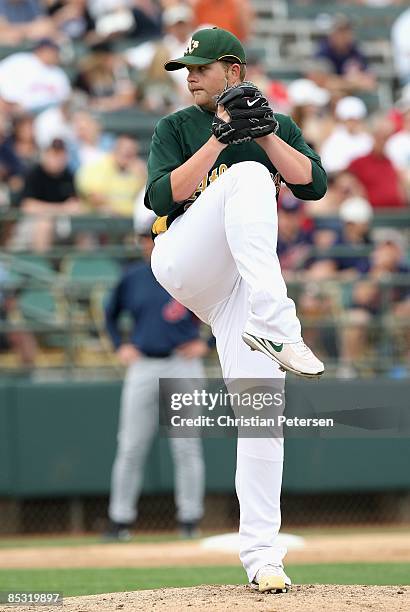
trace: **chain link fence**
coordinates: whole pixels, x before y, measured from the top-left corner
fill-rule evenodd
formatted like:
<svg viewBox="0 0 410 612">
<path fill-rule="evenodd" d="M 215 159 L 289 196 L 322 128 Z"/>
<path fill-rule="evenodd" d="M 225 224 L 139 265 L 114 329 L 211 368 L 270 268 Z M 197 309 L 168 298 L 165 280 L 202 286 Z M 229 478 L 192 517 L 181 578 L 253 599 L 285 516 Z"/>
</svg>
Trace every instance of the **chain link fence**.
<svg viewBox="0 0 410 612">
<path fill-rule="evenodd" d="M 358 526 L 385 526 L 410 524 L 410 494 L 403 492 L 350 494 L 346 493 L 324 494 L 291 494 L 284 492 L 282 496 L 282 529 L 301 528 L 324 528 Z M 0 535 L 32 534 L 93 534 L 102 537 L 107 527 L 108 497 L 46 499 L 0 500 Z M 140 535 L 147 533 L 176 533 L 175 508 L 172 494 L 163 495 L 142 495 L 139 505 L 139 515 L 134 527 L 134 533 Z M 239 509 L 236 494 L 207 494 L 205 502 L 205 514 L 200 528 L 205 532 L 236 531 L 239 523 Z"/>
</svg>

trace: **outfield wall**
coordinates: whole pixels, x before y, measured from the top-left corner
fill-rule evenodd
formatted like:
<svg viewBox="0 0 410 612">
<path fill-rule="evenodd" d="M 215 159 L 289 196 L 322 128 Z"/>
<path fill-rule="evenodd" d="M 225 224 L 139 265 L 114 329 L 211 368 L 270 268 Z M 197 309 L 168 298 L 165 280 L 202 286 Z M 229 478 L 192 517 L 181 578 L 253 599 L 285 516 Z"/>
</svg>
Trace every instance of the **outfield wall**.
<svg viewBox="0 0 410 612">
<path fill-rule="evenodd" d="M 39 384 L 12 381 L 0 383 L 0 497 L 16 498 L 97 495 L 108 493 L 110 473 L 115 449 L 121 382 L 76 382 Z M 346 437 L 339 439 L 323 438 L 319 430 L 314 437 L 287 440 L 283 491 L 294 493 L 388 491 L 404 491 L 410 488 L 410 451 L 409 436 L 397 435 L 398 417 L 401 424 L 408 419 L 408 412 L 396 408 L 410 402 L 410 381 L 379 380 L 343 382 L 323 380 L 319 383 L 311 382 L 308 387 L 292 382 L 287 386 L 287 411 L 298 405 L 318 408 L 320 413 L 340 411 L 346 413 L 346 406 L 382 412 L 370 428 L 377 431 L 376 437 L 365 438 L 369 432 L 346 425 Z M 235 438 L 209 439 L 205 439 L 207 492 L 232 492 L 234 488 Z M 144 493 L 162 493 L 172 490 L 172 464 L 166 439 L 157 437 L 148 461 L 144 486 Z M 389 423 L 390 407 L 394 423 Z"/>
</svg>

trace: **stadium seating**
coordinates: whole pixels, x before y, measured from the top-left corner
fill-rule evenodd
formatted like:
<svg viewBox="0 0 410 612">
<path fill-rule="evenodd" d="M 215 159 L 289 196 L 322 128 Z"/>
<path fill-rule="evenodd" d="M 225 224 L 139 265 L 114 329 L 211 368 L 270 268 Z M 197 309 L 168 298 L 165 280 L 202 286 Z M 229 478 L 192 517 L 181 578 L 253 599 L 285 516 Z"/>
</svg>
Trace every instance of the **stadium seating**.
<svg viewBox="0 0 410 612">
<path fill-rule="evenodd" d="M 54 293 L 47 289 L 27 289 L 22 292 L 19 298 L 19 305 L 21 313 L 25 318 L 50 325 L 62 323 L 63 310 L 61 302 L 59 303 Z"/>
<path fill-rule="evenodd" d="M 133 137 L 138 140 L 140 147 L 140 152 L 143 157 L 147 158 L 152 135 L 154 128 L 160 117 L 143 111 L 137 108 L 132 108 L 114 112 L 106 113 L 101 113 L 98 117 L 103 128 L 107 131 L 117 134 L 125 133 Z"/>
<path fill-rule="evenodd" d="M 110 285 L 118 279 L 120 272 L 120 267 L 115 261 L 104 256 L 100 257 L 93 255 L 74 254 L 67 256 L 62 265 L 62 270 L 66 276 L 67 280 L 87 286 L 92 286 L 96 284 L 103 285 Z"/>
</svg>

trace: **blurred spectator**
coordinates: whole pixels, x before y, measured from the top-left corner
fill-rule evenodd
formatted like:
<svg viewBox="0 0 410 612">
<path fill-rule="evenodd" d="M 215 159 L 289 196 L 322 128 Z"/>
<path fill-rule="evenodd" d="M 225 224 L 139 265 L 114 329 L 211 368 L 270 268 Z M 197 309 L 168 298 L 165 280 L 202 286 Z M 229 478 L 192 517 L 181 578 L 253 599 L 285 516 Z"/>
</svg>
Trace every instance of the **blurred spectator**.
<svg viewBox="0 0 410 612">
<path fill-rule="evenodd" d="M 7 182 L 12 198 L 21 191 L 24 183 L 24 179 L 27 173 L 37 160 L 38 156 L 38 150 L 34 139 L 33 126 L 33 119 L 31 115 L 23 114 L 13 118 L 10 133 L 0 144 L 0 165 L 3 180 Z"/>
<path fill-rule="evenodd" d="M 92 17 L 95 22 L 95 32 L 102 38 L 109 37 L 116 34 L 128 34 L 133 30 L 135 23 L 133 14 L 130 8 L 130 2 L 127 0 L 88 0 L 88 8 Z"/>
<path fill-rule="evenodd" d="M 133 0 L 132 4 L 133 8 L 132 9 L 135 21 L 135 26 L 133 32 L 133 36 L 141 38 L 155 38 L 161 36 L 161 5 L 166 3 L 158 2 L 155 0 Z"/>
<path fill-rule="evenodd" d="M 18 191 L 22 185 L 22 179 L 21 177 L 23 170 L 22 166 L 11 143 L 9 119 L 5 113 L 0 113 L 0 183 L 2 188 L 1 193 L 1 202 L 0 206 L 4 206 L 9 204 L 10 191 Z"/>
<path fill-rule="evenodd" d="M 368 200 L 374 208 L 397 208 L 406 206 L 406 196 L 403 182 L 399 173 L 386 155 L 385 149 L 386 143 L 393 132 L 393 125 L 390 120 L 383 118 L 376 118 L 373 123 L 372 132 L 374 141 L 372 150 L 366 155 L 359 157 L 350 163 L 348 170 L 358 179 L 364 188 Z"/>
<path fill-rule="evenodd" d="M 120 54 L 114 53 L 109 43 L 100 43 L 94 47 L 92 52 L 80 60 L 78 66 L 79 70 L 77 78 L 74 84 L 75 88 L 89 95 L 89 107 L 95 110 L 105 112 L 119 110 L 130 106 L 134 103 L 136 95 L 136 89 L 131 79 L 130 73 L 126 63 Z"/>
<path fill-rule="evenodd" d="M 394 275 L 400 274 L 408 276 L 409 270 L 404 261 L 406 247 L 404 237 L 395 229 L 379 229 L 374 235 L 376 246 L 371 256 L 369 273 L 367 278 L 355 284 L 353 288 L 351 304 L 345 318 L 347 325 L 341 328 L 341 364 L 340 375 L 349 376 L 356 376 L 356 366 L 369 350 L 370 333 L 371 325 L 375 316 L 379 316 L 393 306 L 397 308 L 399 304 L 407 301 L 409 294 L 409 287 L 394 281 Z M 381 283 L 388 281 L 387 286 Z"/>
<path fill-rule="evenodd" d="M 288 95 L 292 108 L 291 115 L 293 119 L 300 128 L 306 141 L 314 150 L 318 151 L 333 127 L 333 122 L 330 118 L 329 114 L 326 115 L 323 110 L 330 101 L 330 95 L 328 91 L 319 87 L 312 81 L 308 79 L 297 79 L 290 84 L 288 88 Z"/>
<path fill-rule="evenodd" d="M 351 93 L 357 91 L 372 91 L 375 87 L 375 77 L 369 70 L 367 60 L 355 39 L 352 23 L 345 15 L 336 15 L 331 26 L 330 32 L 320 44 L 316 57 L 319 62 L 310 75 L 319 85 L 333 92 L 344 93 Z"/>
<path fill-rule="evenodd" d="M 103 135 L 101 129 L 101 125 L 92 114 L 84 110 L 79 110 L 74 113 L 72 117 L 72 126 L 76 152 L 79 167 L 90 164 L 100 159 L 112 147 L 114 138 L 110 135 Z"/>
<path fill-rule="evenodd" d="M 36 117 L 34 121 L 34 132 L 36 143 L 41 149 L 45 149 L 54 139 L 59 139 L 63 140 L 67 143 L 71 143 L 74 139 L 73 130 L 71 123 L 73 113 L 75 106 L 74 100 L 70 97 L 60 105 L 51 107 L 40 113 Z"/>
<path fill-rule="evenodd" d="M 234 34 L 242 41 L 246 41 L 251 36 L 254 21 L 255 13 L 250 0 L 189 0 L 194 12 L 195 30 L 202 25 L 211 25 L 228 30 Z"/>
<path fill-rule="evenodd" d="M 88 9 L 87 0 L 48 0 L 48 11 L 57 29 L 70 39 L 77 40 L 83 39 L 87 40 L 87 34 L 94 31 L 95 23 Z"/>
<path fill-rule="evenodd" d="M 42 3 L 40 0 L 0 0 L 0 37 L 2 44 L 11 46 L 21 44 L 26 41 L 36 40 L 45 37 L 55 37 L 57 32 L 52 20 L 47 16 Z"/>
<path fill-rule="evenodd" d="M 353 278 L 368 271 L 369 265 L 368 249 L 372 244 L 370 237 L 370 225 L 373 215 L 372 207 L 366 199 L 357 196 L 348 198 L 341 204 L 339 216 L 342 224 L 331 247 L 343 249 L 341 253 L 328 257 L 324 255 L 314 260 L 310 266 L 308 276 L 318 278 L 318 268 L 320 268 L 320 275 L 322 279 L 326 277 L 334 278 L 337 274 L 337 278 Z"/>
<path fill-rule="evenodd" d="M 85 203 L 93 210 L 107 215 L 132 217 L 134 201 L 137 195 L 144 186 L 146 178 L 146 165 L 138 155 L 137 143 L 130 137 L 123 135 L 118 137 L 112 153 L 108 153 L 96 161 L 81 167 L 76 176 L 77 187 Z"/>
<path fill-rule="evenodd" d="M 112 148 L 114 136 L 106 134 L 101 134 L 101 126 L 95 117 L 87 111 L 84 102 L 73 97 L 60 106 L 48 109 L 37 116 L 34 124 L 36 141 L 41 148 L 47 147 L 51 141 L 57 138 L 64 140 L 67 145 L 69 156 L 69 166 L 72 171 L 77 171 L 79 167 L 93 161 Z"/>
<path fill-rule="evenodd" d="M 328 188 L 324 197 L 318 201 L 310 202 L 307 208 L 310 217 L 315 217 L 338 216 L 341 205 L 346 198 L 354 196 L 362 196 L 364 192 L 363 188 L 358 180 L 353 175 L 346 171 L 342 171 L 328 176 Z"/>
<path fill-rule="evenodd" d="M 192 11 L 190 7 L 184 4 L 174 4 L 163 11 L 162 19 L 164 30 L 164 35 L 161 41 L 148 41 L 125 51 L 125 57 L 128 63 L 139 72 L 138 85 L 139 94 L 146 109 L 157 112 L 168 112 L 172 108 L 176 108 L 181 105 L 187 94 L 186 85 L 187 74 L 184 70 L 169 72 L 165 71 L 163 67 L 165 62 L 174 57 L 179 57 L 184 54 L 194 28 Z"/>
<path fill-rule="evenodd" d="M 372 138 L 364 126 L 363 121 L 367 114 L 366 107 L 361 99 L 351 96 L 347 96 L 338 101 L 335 110 L 335 115 L 337 122 L 335 127 L 323 144 L 320 153 L 323 166 L 328 173 L 338 172 L 346 169 L 351 161 L 368 153 L 372 147 Z"/>
<path fill-rule="evenodd" d="M 408 8 L 397 18 L 392 27 L 391 34 L 393 57 L 395 69 L 402 84 L 405 85 L 410 82 L 410 8 Z"/>
<path fill-rule="evenodd" d="M 160 45 L 166 48 L 170 58 L 182 55 L 185 51 L 191 35 L 194 29 L 193 20 L 193 14 L 191 8 L 185 4 L 176 3 L 164 9 L 162 16 L 162 20 L 164 31 L 164 35 L 161 41 L 150 40 L 129 49 L 125 52 L 125 57 L 130 64 L 138 70 L 144 70 L 148 68 L 154 56 L 156 48 Z"/>
<path fill-rule="evenodd" d="M 76 193 L 73 175 L 68 168 L 68 157 L 66 145 L 63 140 L 55 139 L 50 144 L 41 154 L 40 162 L 29 172 L 21 198 L 21 208 L 27 216 L 27 222 L 20 225 L 20 232 L 27 232 L 23 238 L 28 239 L 32 248 L 38 252 L 46 251 L 52 245 L 56 228 L 55 220 L 60 217 L 81 214 L 83 209 Z"/>
<path fill-rule="evenodd" d="M 397 104 L 402 114 L 402 129 L 398 132 L 392 135 L 387 141 L 385 150 L 388 157 L 392 162 L 397 170 L 401 173 L 407 192 L 407 200 L 410 201 L 410 83 L 406 87 L 403 96 Z"/>
<path fill-rule="evenodd" d="M 137 508 L 142 485 L 145 461 L 158 426 L 159 414 L 158 381 L 166 370 L 168 378 L 177 378 L 182 391 L 192 392 L 191 378 L 204 378 L 204 372 L 201 359 L 209 350 L 207 344 L 199 336 L 199 321 L 183 306 L 174 300 L 157 282 L 151 270 L 150 259 L 153 247 L 150 228 L 156 216 L 152 215 L 136 227 L 138 234 L 143 260 L 128 269 L 112 292 L 106 311 L 106 325 L 120 363 L 127 367 L 121 401 L 117 451 L 112 471 L 109 510 L 110 528 L 105 537 L 112 540 L 125 540 L 130 538 L 129 530 L 137 517 Z M 198 523 L 203 515 L 204 469 L 200 437 L 169 437 L 174 464 L 176 485 L 175 498 L 177 514 L 181 535 L 191 537 L 196 535 Z M 122 336 L 120 325 L 120 315 L 126 311 L 132 319 L 132 331 L 128 338 Z"/>
<path fill-rule="evenodd" d="M 290 191 L 286 191 L 281 195 L 280 206 L 278 210 L 278 233 L 277 252 L 282 269 L 289 279 L 289 271 L 294 271 L 302 267 L 308 253 L 309 253 L 312 242 L 311 230 L 303 228 L 304 215 L 303 210 L 303 202 L 294 197 Z"/>
<path fill-rule="evenodd" d="M 169 54 L 167 50 L 163 45 L 159 44 L 156 48 L 150 64 L 146 70 L 140 72 L 137 81 L 137 86 L 138 96 L 137 103 L 140 108 L 146 111 L 160 115 L 174 111 L 181 107 L 182 102 L 187 96 L 187 90 L 175 79 L 171 76 L 174 72 L 168 72 L 164 70 L 164 63 L 169 60 Z M 177 73 L 184 71 L 174 71 Z"/>
<path fill-rule="evenodd" d="M 10 139 L 10 143 L 21 165 L 21 174 L 24 175 L 31 169 L 38 159 L 38 149 L 34 137 L 33 120 L 33 116 L 29 114 L 22 114 L 14 117 L 12 121 L 12 129 Z"/>
<path fill-rule="evenodd" d="M 53 40 L 45 38 L 38 41 L 33 52 L 21 52 L 13 54 L 0 62 L 0 96 L 9 103 L 15 104 L 22 109 L 30 111 L 38 111 L 54 104 L 59 104 L 69 97 L 71 90 L 70 82 L 62 69 L 58 66 L 59 60 L 59 47 Z"/>
<path fill-rule="evenodd" d="M 374 278 L 383 279 L 390 278 L 391 274 L 400 273 L 405 273 L 409 270 L 406 262 L 407 244 L 407 240 L 404 234 L 398 229 L 384 227 L 373 229 L 373 239 L 376 246 L 371 256 L 371 262 L 370 275 Z M 399 289 L 393 287 L 393 296 L 395 301 L 401 299 L 407 292 L 407 288 Z"/>
<path fill-rule="evenodd" d="M 363 254 L 363 247 L 372 247 L 372 242 L 370 235 L 370 227 L 373 216 L 373 211 L 371 205 L 366 199 L 359 197 L 352 197 L 346 199 L 342 204 L 340 208 L 340 218 L 342 222 L 342 228 L 337 240 L 335 246 L 349 247 L 349 251 L 348 256 L 336 257 L 335 261 L 338 271 L 343 271 L 345 276 L 349 275 L 350 277 L 367 272 L 369 268 L 369 259 L 367 254 Z"/>
<path fill-rule="evenodd" d="M 395 104 L 387 111 L 386 116 L 390 119 L 393 124 L 394 128 L 394 133 L 402 130 L 404 126 L 404 114 L 409 103 L 410 99 L 410 83 L 402 88 L 400 95 Z"/>
<path fill-rule="evenodd" d="M 153 0 L 88 0 L 87 4 L 89 13 L 95 24 L 95 31 L 88 38 L 88 42 L 95 43 L 122 37 L 123 38 L 145 37 L 150 38 L 160 36 L 161 32 L 160 25 L 160 12 L 158 4 Z"/>
</svg>

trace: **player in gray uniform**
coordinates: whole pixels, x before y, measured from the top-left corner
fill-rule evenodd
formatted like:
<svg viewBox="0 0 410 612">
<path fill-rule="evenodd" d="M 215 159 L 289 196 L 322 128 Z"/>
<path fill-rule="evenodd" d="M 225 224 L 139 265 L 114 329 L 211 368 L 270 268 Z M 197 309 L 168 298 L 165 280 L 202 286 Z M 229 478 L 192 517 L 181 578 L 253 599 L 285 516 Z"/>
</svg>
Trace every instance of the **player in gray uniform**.
<svg viewBox="0 0 410 612">
<path fill-rule="evenodd" d="M 205 378 L 201 359 L 208 351 L 208 345 L 199 336 L 199 323 L 196 317 L 167 293 L 154 278 L 149 263 L 153 245 L 151 235 L 152 213 L 149 220 L 139 221 L 137 230 L 144 260 L 127 269 L 112 293 L 106 309 L 106 325 L 120 361 L 128 366 L 122 391 L 118 433 L 118 445 L 112 472 L 109 509 L 110 529 L 105 535 L 109 539 L 126 540 L 130 538 L 129 530 L 137 517 L 137 506 L 142 486 L 145 461 L 158 427 L 158 379 L 162 376 L 179 379 L 201 379 Z M 203 515 L 204 469 L 201 440 L 197 437 L 170 437 L 169 442 L 175 470 L 175 501 L 180 532 L 183 537 L 195 537 L 198 524 Z M 132 318 L 133 326 L 130 339 L 123 340 L 118 325 L 121 314 L 126 312 Z"/>
</svg>

